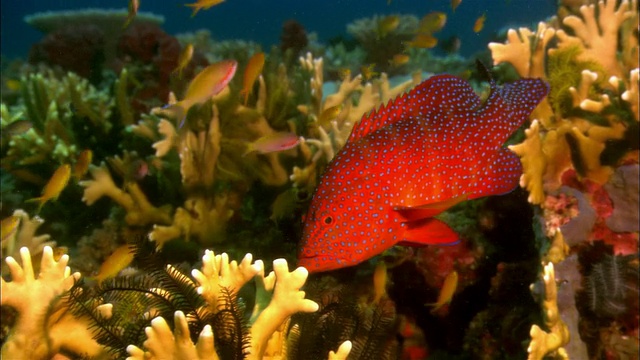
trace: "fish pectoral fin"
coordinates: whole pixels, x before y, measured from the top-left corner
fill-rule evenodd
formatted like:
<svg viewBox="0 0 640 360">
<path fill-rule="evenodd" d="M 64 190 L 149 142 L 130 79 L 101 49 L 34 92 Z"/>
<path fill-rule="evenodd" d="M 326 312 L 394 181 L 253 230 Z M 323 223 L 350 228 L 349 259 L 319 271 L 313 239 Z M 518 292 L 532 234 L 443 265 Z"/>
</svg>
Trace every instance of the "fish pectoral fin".
<svg viewBox="0 0 640 360">
<path fill-rule="evenodd" d="M 428 219 L 422 219 L 415 221 L 407 222 L 404 228 L 403 241 L 402 239 L 397 245 L 412 246 L 437 245 L 456 245 L 459 241 L 459 235 L 445 223 L 437 219 L 430 218 Z"/>
<path fill-rule="evenodd" d="M 462 202 L 468 199 L 468 194 L 464 194 L 443 201 L 415 206 L 398 206 L 393 208 L 401 217 L 405 221 L 409 222 L 424 219 L 431 218 Z"/>
</svg>

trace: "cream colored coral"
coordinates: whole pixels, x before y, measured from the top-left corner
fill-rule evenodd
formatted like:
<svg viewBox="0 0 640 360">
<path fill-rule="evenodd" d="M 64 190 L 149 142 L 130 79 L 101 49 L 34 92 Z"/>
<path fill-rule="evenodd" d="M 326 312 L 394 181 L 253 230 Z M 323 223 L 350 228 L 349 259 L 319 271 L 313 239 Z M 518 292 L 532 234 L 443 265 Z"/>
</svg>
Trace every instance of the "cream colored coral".
<svg viewBox="0 0 640 360">
<path fill-rule="evenodd" d="M 171 224 L 167 226 L 159 224 L 154 224 L 153 229 L 149 235 L 149 239 L 156 242 L 159 249 L 168 241 L 183 236 L 187 239 L 194 237 L 202 244 L 209 245 L 222 241 L 227 222 L 232 216 L 234 212 L 228 205 L 228 197 L 224 195 L 210 197 L 194 196 L 186 200 L 183 206 L 176 209 Z"/>
<path fill-rule="evenodd" d="M 617 76 L 623 75 L 617 59 L 618 37 L 618 33 L 623 22 L 627 19 L 633 16 L 633 11 L 628 10 L 629 6 L 628 0 L 623 0 L 616 10 L 616 0 L 602 0 L 597 2 L 598 10 L 598 15 L 596 18 L 596 12 L 595 5 L 585 5 L 580 7 L 580 11 L 582 18 L 575 16 L 568 16 L 563 19 L 563 23 L 574 30 L 576 37 L 571 36 L 560 29 L 557 33 L 559 41 L 559 47 L 569 46 L 573 44 L 583 44 L 584 50 L 580 56 L 583 59 L 590 59 L 598 61 L 604 67 L 607 74 Z"/>
<path fill-rule="evenodd" d="M 248 360 L 257 360 L 261 359 L 267 349 L 266 346 L 269 339 L 290 316 L 298 312 L 314 312 L 318 310 L 319 305 L 313 301 L 305 298 L 305 292 L 300 290 L 304 284 L 308 276 L 308 272 L 305 268 L 300 267 L 289 273 L 288 265 L 285 259 L 278 259 L 273 261 L 273 294 L 268 306 L 260 313 L 255 322 L 251 327 L 251 348 Z M 270 283 L 267 288 L 271 287 Z"/>
<path fill-rule="evenodd" d="M 544 266 L 543 274 L 544 290 L 544 297 L 542 306 L 544 314 L 545 325 L 551 331 L 547 332 L 536 325 L 533 325 L 530 331 L 531 341 L 527 350 L 529 354 L 528 360 L 541 360 L 546 356 L 550 356 L 556 359 L 568 359 L 568 356 L 563 347 L 570 341 L 570 335 L 567 326 L 561 319 L 557 304 L 557 287 L 554 270 L 553 263 L 549 263 Z"/>
<path fill-rule="evenodd" d="M 50 236 L 46 234 L 36 236 L 35 233 L 40 226 L 44 223 L 44 220 L 38 216 L 30 217 L 25 211 L 18 209 L 11 215 L 19 218 L 16 233 L 12 236 L 8 236 L 2 243 L 3 257 L 10 256 L 16 257 L 19 255 L 18 250 L 24 247 L 28 248 L 32 256 L 39 254 L 43 251 L 44 247 L 49 246 L 54 247 L 57 243 L 54 241 L 50 241 Z M 4 263 L 1 269 L 5 270 Z"/>
<path fill-rule="evenodd" d="M 156 151 L 155 155 L 158 157 L 162 157 L 166 155 L 169 151 L 177 145 L 178 137 L 177 132 L 175 128 L 172 123 L 165 119 L 161 119 L 158 124 L 158 132 L 162 135 L 164 135 L 164 139 L 160 140 L 151 145 Z"/>
<path fill-rule="evenodd" d="M 494 65 L 507 62 L 513 65 L 517 73 L 522 77 L 534 77 L 543 78 L 545 74 L 544 69 L 545 50 L 548 43 L 553 37 L 555 33 L 555 29 L 549 27 L 544 23 L 540 21 L 535 35 L 529 28 L 510 29 L 507 34 L 507 44 L 490 42 L 488 46 L 492 54 Z"/>
<path fill-rule="evenodd" d="M 212 311 L 216 311 L 218 307 L 219 296 L 221 287 L 226 288 L 230 295 L 235 295 L 246 283 L 250 281 L 259 273 L 263 271 L 264 267 L 263 262 L 259 260 L 252 264 L 252 255 L 247 253 L 239 265 L 236 261 L 229 261 L 229 256 L 225 253 L 216 256 L 213 251 L 206 250 L 202 260 L 202 271 L 195 269 L 192 271 L 192 275 L 196 280 L 199 285 L 197 291 L 206 301 L 209 307 Z"/>
<path fill-rule="evenodd" d="M 69 255 L 63 255 L 59 261 L 55 261 L 52 248 L 46 245 L 43 250 L 39 274 L 35 275 L 30 252 L 26 247 L 20 249 L 22 266 L 12 257 L 6 257 L 6 262 L 11 274 L 12 281 L 1 280 L 1 288 L 0 303 L 4 306 L 12 306 L 19 314 L 17 321 L 2 348 L 2 359 L 50 359 L 63 349 L 85 356 L 96 356 L 101 350 L 100 345 L 95 341 L 86 321 L 74 318 L 68 310 L 63 295 L 80 277 L 80 273 L 71 274 L 68 265 Z"/>
<path fill-rule="evenodd" d="M 520 179 L 520 186 L 527 189 L 529 192 L 528 202 L 535 204 L 540 204 L 544 199 L 543 177 L 547 162 L 546 156 L 543 153 L 542 146 L 542 142 L 540 134 L 540 127 L 538 121 L 534 120 L 529 129 L 525 130 L 526 140 L 519 144 L 509 146 L 509 149 L 516 153 L 521 159 L 523 165 L 524 171 Z"/>
<path fill-rule="evenodd" d="M 634 112 L 636 121 L 640 121 L 639 106 L 639 96 L 640 98 L 639 85 L 640 80 L 639 77 L 639 72 L 640 70 L 638 68 L 631 70 L 630 75 L 629 87 L 621 96 L 621 98 L 629 103 L 633 112 Z"/>
<path fill-rule="evenodd" d="M 331 360 L 346 360 L 352 348 L 352 344 L 350 341 L 346 341 L 341 344 L 336 352 L 330 351 L 328 359 Z"/>
<path fill-rule="evenodd" d="M 145 328 L 145 334 L 147 337 L 143 344 L 146 351 L 132 345 L 127 346 L 127 351 L 130 355 L 126 360 L 151 360 L 156 359 L 193 360 L 218 360 L 219 358 L 215 350 L 213 333 L 210 325 L 206 325 L 200 333 L 196 344 L 194 345 L 191 339 L 189 327 L 184 313 L 180 311 L 176 311 L 174 317 L 174 331 L 171 330 L 165 320 L 161 317 L 157 317 L 151 321 L 151 326 Z"/>
<path fill-rule="evenodd" d="M 219 113 L 216 105 L 212 105 L 212 109 L 213 115 L 208 125 L 206 130 L 195 132 L 189 131 L 182 137 L 178 146 L 178 150 L 181 162 L 180 170 L 182 177 L 182 181 L 185 186 L 204 186 L 208 187 L 213 185 L 217 160 L 220 153 L 220 143 L 221 135 L 219 127 Z"/>
<path fill-rule="evenodd" d="M 116 186 L 109 172 L 103 165 L 99 167 L 91 166 L 90 170 L 93 180 L 80 181 L 79 185 L 85 188 L 82 199 L 88 206 L 92 205 L 103 196 L 107 196 L 123 207 L 126 211 L 125 221 L 130 225 L 167 224 L 171 222 L 169 215 L 166 211 L 155 207 L 151 204 L 140 188 L 138 184 L 134 182 L 126 182 L 123 190 Z"/>
</svg>

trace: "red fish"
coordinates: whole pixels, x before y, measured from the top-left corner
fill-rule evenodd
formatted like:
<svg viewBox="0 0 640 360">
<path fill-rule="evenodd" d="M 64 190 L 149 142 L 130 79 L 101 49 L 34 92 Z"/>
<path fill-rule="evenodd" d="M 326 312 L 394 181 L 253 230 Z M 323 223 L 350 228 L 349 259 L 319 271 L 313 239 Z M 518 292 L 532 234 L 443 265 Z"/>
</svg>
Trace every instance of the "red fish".
<svg viewBox="0 0 640 360">
<path fill-rule="evenodd" d="M 433 244 L 449 244 L 457 242 L 458 236 L 450 227 L 433 217 L 464 200 L 510 192 L 517 186 L 522 171 L 518 156 L 501 146 L 513 132 L 520 127 L 548 91 L 548 85 L 539 79 L 524 79 L 499 87 L 492 81 L 490 97 L 483 103 L 466 81 L 450 75 L 439 75 L 426 80 L 407 94 L 399 97 L 363 118 L 354 128 L 346 144 L 328 166 L 316 190 L 306 217 L 299 255 L 299 264 L 312 272 L 325 271 L 356 265 L 395 245 L 423 246 Z"/>
</svg>

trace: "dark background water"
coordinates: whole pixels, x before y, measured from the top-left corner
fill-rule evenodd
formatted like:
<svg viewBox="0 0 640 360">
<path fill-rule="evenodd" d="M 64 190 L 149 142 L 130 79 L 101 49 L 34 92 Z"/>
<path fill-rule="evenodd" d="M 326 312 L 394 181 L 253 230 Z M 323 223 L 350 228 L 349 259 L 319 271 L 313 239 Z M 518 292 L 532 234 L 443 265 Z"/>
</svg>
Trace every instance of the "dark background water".
<svg viewBox="0 0 640 360">
<path fill-rule="evenodd" d="M 191 18 L 191 9 L 184 6 L 188 1 L 160 0 L 141 0 L 140 11 L 157 13 L 165 17 L 164 30 L 173 34 L 206 28 L 210 30 L 214 39 L 240 39 L 257 41 L 267 48 L 273 44 L 278 44 L 282 23 L 292 18 L 303 24 L 308 32 L 318 32 L 320 42 L 339 36 L 346 36 L 346 25 L 353 20 L 378 14 L 413 14 L 420 17 L 432 11 L 445 11 L 448 15 L 447 25 L 438 37 L 442 39 L 455 34 L 462 39 L 462 55 L 469 55 L 485 48 L 499 30 L 508 27 L 527 26 L 532 27 L 538 22 L 555 13 L 555 0 L 464 0 L 453 14 L 448 0 L 391 0 L 391 5 L 385 0 L 228 0 L 208 10 L 199 12 L 195 17 Z M 26 56 L 32 44 L 42 37 L 41 33 L 33 29 L 23 21 L 24 16 L 43 11 L 93 8 L 127 9 L 128 0 L 1 0 L 1 53 L 6 57 Z M 485 11 L 487 18 L 483 31 L 477 34 L 472 31 L 473 23 Z"/>
</svg>

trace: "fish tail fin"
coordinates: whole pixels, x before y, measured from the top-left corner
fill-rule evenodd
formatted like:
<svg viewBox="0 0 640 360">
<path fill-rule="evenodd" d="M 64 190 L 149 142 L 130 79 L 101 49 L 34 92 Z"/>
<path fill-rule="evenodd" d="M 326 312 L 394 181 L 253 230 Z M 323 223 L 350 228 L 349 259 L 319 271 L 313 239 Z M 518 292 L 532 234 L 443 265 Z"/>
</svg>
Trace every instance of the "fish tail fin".
<svg viewBox="0 0 640 360">
<path fill-rule="evenodd" d="M 178 128 L 182 128 L 184 124 L 186 117 L 186 111 L 185 107 L 181 104 L 177 103 L 172 105 L 168 105 L 163 108 L 163 111 L 175 119 L 176 123 L 179 123 Z"/>
<path fill-rule="evenodd" d="M 26 200 L 26 202 L 39 202 L 38 206 L 36 210 L 36 214 L 39 214 L 43 206 L 46 202 L 43 197 L 36 197 L 38 198 L 34 198 Z"/>
<path fill-rule="evenodd" d="M 245 151 L 242 155 L 242 157 L 244 157 L 249 154 L 255 151 L 255 147 L 254 147 L 253 143 L 248 143 Z"/>
<path fill-rule="evenodd" d="M 244 106 L 246 106 L 248 101 L 249 91 L 247 89 L 243 89 L 238 93 L 241 94 L 239 95 L 244 97 Z"/>
<path fill-rule="evenodd" d="M 192 3 L 194 4 L 185 4 L 185 6 L 193 8 L 193 12 L 191 16 L 191 17 L 195 17 L 195 16 L 201 8 L 197 3 Z"/>
</svg>

